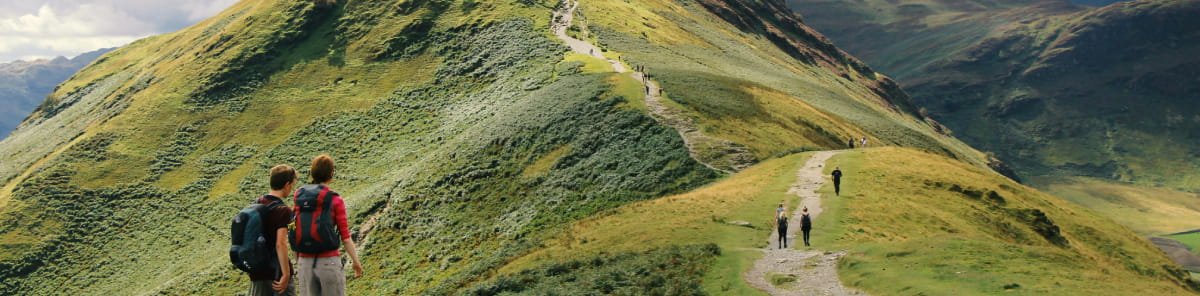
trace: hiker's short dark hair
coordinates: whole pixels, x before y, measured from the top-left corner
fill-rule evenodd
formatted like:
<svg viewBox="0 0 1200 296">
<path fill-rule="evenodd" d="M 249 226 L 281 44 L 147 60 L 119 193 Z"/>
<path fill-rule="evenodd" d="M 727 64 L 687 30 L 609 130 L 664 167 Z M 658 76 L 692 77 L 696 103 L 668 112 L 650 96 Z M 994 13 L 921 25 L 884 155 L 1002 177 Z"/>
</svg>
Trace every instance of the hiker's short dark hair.
<svg viewBox="0 0 1200 296">
<path fill-rule="evenodd" d="M 296 171 L 290 166 L 281 164 L 270 169 L 270 185 L 273 190 L 282 190 L 290 182 L 294 182 L 296 179 Z"/>
<path fill-rule="evenodd" d="M 312 183 L 316 184 L 328 182 L 332 179 L 334 170 L 334 162 L 332 158 L 325 154 L 321 154 L 312 160 L 310 175 L 312 179 Z"/>
</svg>

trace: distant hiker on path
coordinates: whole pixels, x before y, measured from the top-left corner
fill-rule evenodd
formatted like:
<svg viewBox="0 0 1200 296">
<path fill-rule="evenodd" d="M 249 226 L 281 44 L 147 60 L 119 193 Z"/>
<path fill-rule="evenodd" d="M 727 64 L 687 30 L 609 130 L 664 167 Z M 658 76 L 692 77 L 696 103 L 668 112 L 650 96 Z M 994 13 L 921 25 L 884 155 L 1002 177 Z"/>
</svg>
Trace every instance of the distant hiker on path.
<svg viewBox="0 0 1200 296">
<path fill-rule="evenodd" d="M 864 147 L 864 149 L 867 145 L 867 138 L 863 137 L 861 140 L 861 147 Z"/>
<path fill-rule="evenodd" d="M 778 215 L 777 222 L 778 233 L 779 239 L 779 244 L 781 250 L 787 248 L 787 232 L 788 224 L 786 212 L 782 212 Z"/>
<path fill-rule="evenodd" d="M 855 149 L 854 139 L 850 139 L 848 142 L 849 148 L 853 149 L 854 147 Z"/>
<path fill-rule="evenodd" d="M 779 205 L 779 206 L 776 211 L 776 217 L 783 214 L 786 211 L 783 203 L 782 201 Z"/>
<path fill-rule="evenodd" d="M 810 246 L 809 241 L 810 231 L 812 228 L 812 224 L 810 216 L 808 212 L 807 207 L 802 209 L 802 214 L 800 219 L 801 225 L 801 230 L 803 233 L 803 240 L 805 246 Z"/>
<path fill-rule="evenodd" d="M 344 296 L 346 288 L 344 269 L 338 249 L 339 238 L 351 260 L 356 278 L 361 276 L 363 272 L 354 242 L 351 238 L 344 201 L 339 195 L 328 187 L 336 171 L 333 159 L 327 155 L 320 155 L 313 160 L 310 173 L 313 184 L 303 186 L 297 190 L 294 196 L 295 229 L 290 238 L 299 258 L 298 278 L 300 282 L 300 294 L 307 296 Z"/>
<path fill-rule="evenodd" d="M 251 285 L 247 296 L 295 295 L 295 283 L 292 279 L 293 271 L 288 254 L 287 229 L 292 220 L 292 210 L 284 204 L 282 198 L 292 191 L 297 179 L 295 170 L 288 165 L 279 165 L 270 169 L 269 179 L 270 187 L 269 193 L 257 199 L 257 203 L 267 205 L 267 213 L 263 218 L 262 223 L 263 231 L 261 236 L 265 242 L 273 261 L 270 269 L 250 272 Z"/>
<path fill-rule="evenodd" d="M 831 173 L 835 189 L 835 194 L 836 196 L 840 196 L 840 185 L 841 181 L 842 173 L 840 170 L 840 167 L 835 167 L 835 170 Z"/>
</svg>

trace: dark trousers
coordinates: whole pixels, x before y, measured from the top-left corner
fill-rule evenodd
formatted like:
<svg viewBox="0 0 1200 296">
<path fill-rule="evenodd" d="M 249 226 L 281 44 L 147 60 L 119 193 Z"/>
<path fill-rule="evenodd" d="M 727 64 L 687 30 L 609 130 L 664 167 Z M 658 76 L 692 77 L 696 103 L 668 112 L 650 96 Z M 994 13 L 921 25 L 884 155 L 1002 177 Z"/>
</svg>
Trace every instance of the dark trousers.
<svg viewBox="0 0 1200 296">
<path fill-rule="evenodd" d="M 787 228 L 785 227 L 780 227 L 779 229 L 778 227 L 779 244 L 780 248 L 786 248 L 787 246 L 787 241 L 786 236 Z"/>
<path fill-rule="evenodd" d="M 840 179 L 836 179 L 832 182 L 834 182 L 835 190 L 835 195 L 839 195 L 840 197 Z"/>
<path fill-rule="evenodd" d="M 803 235 L 804 246 L 809 246 L 809 239 L 810 229 L 802 229 Z"/>
</svg>

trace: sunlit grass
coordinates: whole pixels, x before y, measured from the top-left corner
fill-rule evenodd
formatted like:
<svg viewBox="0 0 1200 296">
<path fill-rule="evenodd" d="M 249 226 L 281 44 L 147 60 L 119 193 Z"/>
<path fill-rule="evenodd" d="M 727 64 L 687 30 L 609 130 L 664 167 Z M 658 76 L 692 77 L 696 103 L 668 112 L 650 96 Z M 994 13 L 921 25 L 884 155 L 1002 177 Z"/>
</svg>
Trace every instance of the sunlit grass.
<svg viewBox="0 0 1200 296">
<path fill-rule="evenodd" d="M 1104 215 L 1140 234 L 1150 236 L 1200 228 L 1200 206 L 1195 202 L 1200 199 L 1198 194 L 1124 184 L 1102 179 L 1078 177 L 1031 177 L 1030 185 Z"/>
<path fill-rule="evenodd" d="M 548 242 L 546 247 L 525 255 L 501 269 L 500 273 L 512 273 L 545 262 L 554 262 L 598 252 L 640 251 L 659 246 L 705 243 L 716 243 L 722 251 L 715 264 L 704 277 L 703 288 L 713 294 L 742 295 L 758 295 L 762 293 L 746 285 L 741 275 L 761 254 L 756 251 L 742 249 L 767 247 L 774 209 L 782 201 L 786 201 L 790 208 L 798 204 L 796 196 L 785 193 L 796 180 L 795 173 L 812 154 L 804 153 L 767 161 L 714 184 L 691 192 L 628 205 L 596 218 L 580 221 L 562 236 Z M 751 227 L 729 224 L 732 220 L 749 222 Z"/>
<path fill-rule="evenodd" d="M 1089 295 L 1133 287 L 1139 290 L 1165 294 L 1187 294 L 1176 273 L 1181 271 L 1152 244 L 1119 224 L 1055 197 L 1012 182 L 995 174 L 937 156 L 896 148 L 880 148 L 848 152 L 833 158 L 827 167 L 840 166 L 846 174 L 843 180 L 843 196 L 830 205 L 846 209 L 837 216 L 839 226 L 832 237 L 817 237 L 819 244 L 829 238 L 833 244 L 853 251 L 838 265 L 843 281 L 877 295 L 921 293 L 934 294 L 988 294 L 1004 292 L 1006 285 L 1019 284 L 1017 292 L 1038 294 Z M 1067 247 L 1055 246 L 1035 230 L 1033 222 L 1018 215 L 1022 209 L 1038 209 L 1058 228 L 1069 243 Z M 993 192 L 1004 202 L 999 202 L 988 192 Z"/>
</svg>

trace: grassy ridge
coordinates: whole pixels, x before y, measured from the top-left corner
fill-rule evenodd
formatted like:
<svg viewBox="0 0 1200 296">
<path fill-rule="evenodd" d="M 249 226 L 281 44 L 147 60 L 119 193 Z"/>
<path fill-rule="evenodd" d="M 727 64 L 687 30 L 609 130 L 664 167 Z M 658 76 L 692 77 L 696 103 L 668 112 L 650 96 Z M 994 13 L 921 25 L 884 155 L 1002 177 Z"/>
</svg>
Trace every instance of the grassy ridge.
<svg viewBox="0 0 1200 296">
<path fill-rule="evenodd" d="M 942 294 L 997 294 L 1009 290 L 1023 294 L 1088 295 L 1130 289 L 1173 295 L 1194 294 L 1195 282 L 1187 280 L 1190 276 L 1137 234 L 1100 216 L 1062 200 L 1015 183 L 999 175 L 938 156 L 898 147 L 847 151 L 827 162 L 826 172 L 839 165 L 845 173 L 842 197 L 833 197 L 830 185 L 821 189 L 826 212 L 814 222 L 813 245 L 821 249 L 849 249 L 851 254 L 838 264 L 842 282 L 877 295 Z M 809 155 L 799 154 L 765 162 L 707 187 L 679 195 L 627 205 L 597 218 L 581 221 L 546 247 L 524 256 L 500 270 L 502 274 L 608 253 L 637 252 L 665 246 L 713 243 L 723 250 L 703 280 L 704 291 L 711 294 L 760 294 L 742 282 L 741 274 L 758 253 L 741 249 L 766 247 L 771 209 L 781 200 L 797 204 L 785 191 L 796 180 L 795 172 Z M 726 223 L 737 220 L 752 222 L 750 228 Z"/>
<path fill-rule="evenodd" d="M 497 283 L 549 274 L 606 275 L 613 270 L 585 266 L 588 259 L 647 270 L 676 259 L 690 267 L 660 279 L 681 290 L 717 293 L 754 294 L 739 277 L 755 253 L 737 249 L 764 245 L 766 214 L 782 199 L 804 154 L 771 159 L 798 150 L 838 147 L 842 138 L 868 136 L 873 143 L 909 146 L 984 167 L 981 154 L 892 103 L 905 97 L 884 92 L 887 79 L 844 60 L 803 61 L 752 31 L 739 29 L 701 7 L 666 1 L 605 1 L 583 6 L 589 37 L 631 64 L 646 63 L 673 102 L 707 131 L 745 143 L 764 163 L 704 189 L 692 191 L 721 177 L 692 159 L 677 132 L 650 119 L 637 82 L 624 75 L 610 73 L 596 59 L 570 55 L 547 31 L 553 1 L 353 1 L 325 7 L 295 0 L 247 0 L 201 24 L 176 33 L 143 39 L 106 56 L 60 87 L 61 100 L 40 110 L 23 130 L 0 145 L 4 184 L 0 201 L 0 294 L 231 294 L 244 289 L 244 277 L 229 266 L 221 248 L 229 215 L 263 192 L 266 168 L 282 163 L 295 165 L 303 175 L 313 154 L 328 153 L 340 162 L 335 188 L 346 198 L 355 238 L 360 241 L 367 275 L 348 283 L 351 294 L 403 295 L 551 289 L 556 282 L 516 287 Z M 580 219 L 629 219 L 626 231 L 589 233 L 586 240 L 562 239 Z M 565 266 L 539 254 L 545 246 L 620 251 L 609 254 L 587 253 Z M 593 9 L 619 7 L 647 18 L 641 25 Z M 672 196 L 637 205 L 654 211 L 632 212 L 611 209 L 661 196 Z M 614 279 L 609 285 L 629 287 L 653 286 Z M 620 242 L 626 233 L 650 243 Z M 733 220 L 750 221 L 751 228 L 724 223 Z M 700 232 L 711 242 L 693 242 Z"/>
<path fill-rule="evenodd" d="M 857 151 L 837 156 L 829 162 L 829 166 L 841 166 L 847 173 L 843 198 L 836 199 L 832 206 L 846 209 L 835 216 L 840 227 L 830 243 L 855 250 L 839 264 L 843 281 L 875 294 L 946 293 L 999 293 L 1009 289 L 1029 294 L 1088 295 L 1131 289 L 1167 294 L 1192 294 L 1197 286 L 1186 273 L 1154 246 L 1133 232 L 1090 211 L 992 174 L 933 156 L 902 149 L 888 148 L 863 152 Z"/>
<path fill-rule="evenodd" d="M 951 137 L 936 133 L 932 124 L 898 110 L 895 96 L 882 94 L 881 85 L 890 80 L 874 72 L 862 73 L 851 60 L 824 61 L 822 57 L 794 56 L 792 49 L 764 40 L 758 32 L 729 26 L 723 19 L 704 7 L 661 1 L 601 1 L 581 7 L 582 16 L 602 49 L 615 53 L 631 65 L 646 65 L 651 76 L 665 89 L 668 106 L 673 106 L 694 119 L 703 131 L 747 146 L 752 153 L 761 160 L 790 151 L 818 148 L 829 149 L 842 148 L 847 139 L 867 137 L 872 143 L 916 147 L 935 153 L 949 155 L 982 166 L 986 163 L 980 153 Z M 793 46 L 816 48 L 833 47 L 821 40 L 815 41 L 793 36 L 799 43 Z M 646 26 L 634 26 L 626 16 L 645 14 Z M 750 3 L 757 13 L 771 13 L 759 3 Z M 653 26 L 658 19 L 673 21 L 669 26 Z M 741 16 L 753 20 L 757 15 L 749 14 Z M 731 51 L 724 48 L 743 48 L 747 50 Z M 686 33 L 670 34 L 679 29 Z"/>
</svg>

